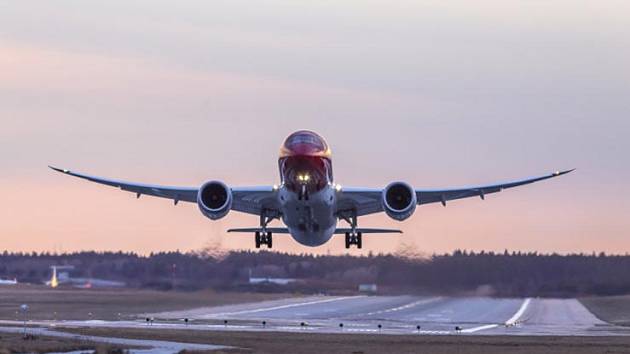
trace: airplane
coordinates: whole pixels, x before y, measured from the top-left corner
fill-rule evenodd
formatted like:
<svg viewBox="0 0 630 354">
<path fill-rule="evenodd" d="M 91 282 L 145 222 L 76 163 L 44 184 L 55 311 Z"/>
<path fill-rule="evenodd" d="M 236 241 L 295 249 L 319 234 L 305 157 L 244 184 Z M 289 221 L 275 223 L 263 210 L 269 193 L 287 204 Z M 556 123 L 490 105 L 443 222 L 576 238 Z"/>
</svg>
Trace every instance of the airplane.
<svg viewBox="0 0 630 354">
<path fill-rule="evenodd" d="M 222 181 L 211 180 L 198 187 L 175 187 L 136 183 L 98 177 L 49 166 L 55 171 L 94 182 L 119 188 L 124 191 L 136 193 L 137 198 L 146 195 L 171 199 L 176 206 L 180 201 L 197 204 L 202 214 L 212 220 L 223 218 L 232 210 L 259 216 L 259 227 L 229 229 L 228 232 L 238 232 L 253 233 L 256 249 L 264 245 L 272 249 L 272 234 L 289 234 L 300 244 L 313 247 L 323 245 L 335 234 L 345 234 L 345 249 L 355 246 L 360 249 L 363 245 L 362 234 L 403 233 L 396 229 L 359 228 L 358 217 L 384 212 L 392 219 L 402 221 L 412 216 L 417 206 L 432 203 L 441 203 L 444 207 L 448 201 L 471 197 L 478 197 L 484 200 L 486 195 L 507 189 L 548 179 L 569 173 L 575 169 L 554 172 L 546 175 L 509 182 L 458 188 L 434 189 L 414 189 L 409 183 L 398 181 L 392 182 L 384 188 L 371 188 L 343 187 L 334 181 L 333 176 L 331 149 L 323 137 L 313 131 L 299 130 L 289 135 L 281 146 L 278 162 L 280 179 L 279 184 L 268 186 L 244 187 L 230 187 Z M 281 220 L 287 227 L 268 227 L 269 223 L 276 219 Z M 344 220 L 350 227 L 337 228 L 338 220 Z"/>
<path fill-rule="evenodd" d="M 0 279 L 0 285 L 14 285 L 18 284 L 17 279 L 15 278 L 13 279 Z"/>
</svg>

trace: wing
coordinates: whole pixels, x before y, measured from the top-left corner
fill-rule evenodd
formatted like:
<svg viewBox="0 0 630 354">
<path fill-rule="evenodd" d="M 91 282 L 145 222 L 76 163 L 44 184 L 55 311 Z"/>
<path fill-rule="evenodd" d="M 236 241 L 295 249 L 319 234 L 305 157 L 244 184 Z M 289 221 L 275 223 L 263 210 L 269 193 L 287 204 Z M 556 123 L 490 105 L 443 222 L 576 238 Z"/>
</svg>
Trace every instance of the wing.
<svg viewBox="0 0 630 354">
<path fill-rule="evenodd" d="M 197 203 L 198 187 L 179 187 L 155 185 L 130 182 L 93 176 L 51 166 L 49 166 L 52 170 L 68 175 L 88 180 L 93 182 L 118 188 L 124 191 L 135 193 L 138 198 L 142 195 L 147 195 L 169 199 L 173 200 L 176 205 L 180 201 Z M 232 209 L 238 211 L 251 214 L 260 215 L 263 209 L 277 210 L 276 200 L 273 187 L 238 187 L 231 188 L 233 200 Z"/>
<path fill-rule="evenodd" d="M 121 181 L 122 180 L 109 179 L 93 176 L 75 172 L 65 169 L 49 166 L 52 169 L 58 172 L 72 176 L 88 180 L 97 183 L 119 188 L 124 191 L 136 193 L 138 198 L 142 195 L 147 195 L 165 198 L 173 200 L 176 203 L 180 201 L 191 202 L 197 203 L 197 194 L 198 188 L 194 187 L 176 187 L 155 185 Z"/>
<path fill-rule="evenodd" d="M 418 205 L 440 202 L 445 206 L 447 201 L 471 197 L 479 197 L 484 200 L 485 195 L 502 191 L 502 190 L 532 183 L 556 177 L 574 171 L 573 170 L 559 171 L 546 175 L 508 182 L 458 188 L 438 189 L 415 189 Z M 383 211 L 381 200 L 383 189 L 355 188 L 346 188 L 344 187 L 338 200 L 338 212 L 349 210 L 356 210 L 358 216 L 366 215 L 376 213 Z"/>
<path fill-rule="evenodd" d="M 233 199 L 232 209 L 237 211 L 255 215 L 262 215 L 264 209 L 271 212 L 276 211 L 279 215 L 279 206 L 277 198 L 277 192 L 273 186 L 263 186 L 261 187 L 237 187 L 231 188 Z"/>
</svg>

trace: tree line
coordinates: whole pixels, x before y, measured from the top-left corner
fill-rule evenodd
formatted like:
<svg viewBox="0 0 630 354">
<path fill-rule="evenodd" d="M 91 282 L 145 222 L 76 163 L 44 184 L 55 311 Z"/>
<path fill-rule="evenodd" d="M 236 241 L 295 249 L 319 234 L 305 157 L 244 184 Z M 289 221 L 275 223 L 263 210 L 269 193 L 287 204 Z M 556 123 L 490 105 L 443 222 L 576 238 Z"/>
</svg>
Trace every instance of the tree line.
<svg viewBox="0 0 630 354">
<path fill-rule="evenodd" d="M 268 252 L 237 251 L 225 253 L 214 250 L 195 252 L 161 252 L 144 256 L 128 252 L 82 252 L 58 254 L 44 253 L 0 253 L 0 278 L 16 278 L 19 282 L 42 283 L 51 278 L 51 265 L 73 265 L 75 269 L 70 271 L 71 277 L 94 278 L 123 281 L 131 287 L 167 290 L 194 290 L 208 288 L 223 290 L 243 290 L 278 291 L 343 293 L 356 291 L 359 284 L 377 284 L 381 293 L 400 293 L 508 296 L 544 296 L 565 297 L 583 295 L 613 295 L 630 293 L 630 255 L 580 254 L 567 255 L 512 252 L 469 252 L 460 250 L 450 253 L 422 257 L 399 254 L 370 254 L 363 256 L 295 254 Z M 255 277 L 292 278 L 297 281 L 287 286 L 269 284 L 251 285 L 247 282 L 250 275 Z"/>
</svg>

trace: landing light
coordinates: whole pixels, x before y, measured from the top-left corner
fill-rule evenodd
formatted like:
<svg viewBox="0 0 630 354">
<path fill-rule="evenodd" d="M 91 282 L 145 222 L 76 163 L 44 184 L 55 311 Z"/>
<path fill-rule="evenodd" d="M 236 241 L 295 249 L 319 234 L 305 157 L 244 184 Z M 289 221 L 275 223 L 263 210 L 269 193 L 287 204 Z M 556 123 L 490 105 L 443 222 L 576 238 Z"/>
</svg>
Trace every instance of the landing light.
<svg viewBox="0 0 630 354">
<path fill-rule="evenodd" d="M 342 188 L 343 187 L 339 184 L 336 184 L 335 186 L 335 190 L 338 192 L 340 192 Z"/>
</svg>

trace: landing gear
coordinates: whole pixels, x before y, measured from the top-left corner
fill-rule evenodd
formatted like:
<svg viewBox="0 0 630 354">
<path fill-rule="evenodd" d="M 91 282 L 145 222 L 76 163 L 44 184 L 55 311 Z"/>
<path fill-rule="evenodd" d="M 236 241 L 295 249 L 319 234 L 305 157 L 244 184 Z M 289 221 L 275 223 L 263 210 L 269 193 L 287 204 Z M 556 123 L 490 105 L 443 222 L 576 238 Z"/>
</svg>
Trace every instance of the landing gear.
<svg viewBox="0 0 630 354">
<path fill-rule="evenodd" d="M 341 218 L 342 218 L 349 223 L 351 227 L 351 231 L 345 233 L 345 248 L 349 249 L 351 245 L 356 245 L 358 249 L 362 249 L 362 233 L 357 231 L 357 216 L 355 211 L 350 211 L 350 214 L 341 214 Z"/>
<path fill-rule="evenodd" d="M 256 248 L 260 248 L 262 244 L 263 245 L 267 245 L 267 248 L 272 248 L 272 232 L 267 231 L 267 225 L 275 218 L 279 217 L 279 215 L 268 210 L 263 210 L 260 217 L 260 223 L 261 231 L 255 231 L 255 244 Z"/>
<path fill-rule="evenodd" d="M 267 245 L 267 248 L 272 248 L 272 232 L 264 232 L 256 231 L 255 234 L 255 244 L 256 248 L 260 248 L 262 244 L 263 245 Z"/>
<path fill-rule="evenodd" d="M 362 233 L 360 232 L 350 233 L 352 232 L 346 232 L 345 235 L 345 249 L 349 249 L 351 245 L 356 245 L 358 249 L 362 249 Z"/>
</svg>

